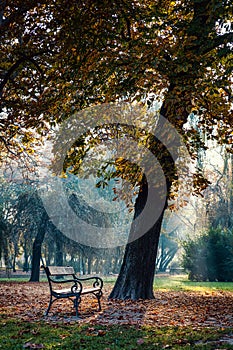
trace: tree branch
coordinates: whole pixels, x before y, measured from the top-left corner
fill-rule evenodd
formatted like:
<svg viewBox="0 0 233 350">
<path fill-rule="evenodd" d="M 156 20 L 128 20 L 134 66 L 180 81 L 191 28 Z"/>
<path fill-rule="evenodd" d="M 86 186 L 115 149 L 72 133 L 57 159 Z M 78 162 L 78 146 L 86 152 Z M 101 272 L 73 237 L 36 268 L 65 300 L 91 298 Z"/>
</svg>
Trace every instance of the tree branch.
<svg viewBox="0 0 233 350">
<path fill-rule="evenodd" d="M 221 45 L 225 45 L 231 42 L 233 42 L 233 32 L 229 32 L 231 33 L 226 33 L 222 35 L 218 36 L 214 39 L 209 41 L 208 45 L 206 47 L 202 47 L 202 48 L 200 51 L 201 54 L 206 54 L 213 50 Z"/>
<path fill-rule="evenodd" d="M 6 73 L 4 78 L 0 84 L 0 97 L 2 97 L 3 90 L 4 88 L 11 76 L 14 72 L 23 62 L 28 61 L 32 63 L 42 75 L 43 73 L 43 71 L 38 64 L 34 59 L 33 57 L 29 57 L 24 55 L 16 61 Z"/>
<path fill-rule="evenodd" d="M 17 154 L 10 149 L 9 145 L 5 139 L 3 138 L 5 137 L 0 136 L 0 142 L 1 140 L 4 144 L 8 152 L 15 156 L 17 156 Z"/>
</svg>

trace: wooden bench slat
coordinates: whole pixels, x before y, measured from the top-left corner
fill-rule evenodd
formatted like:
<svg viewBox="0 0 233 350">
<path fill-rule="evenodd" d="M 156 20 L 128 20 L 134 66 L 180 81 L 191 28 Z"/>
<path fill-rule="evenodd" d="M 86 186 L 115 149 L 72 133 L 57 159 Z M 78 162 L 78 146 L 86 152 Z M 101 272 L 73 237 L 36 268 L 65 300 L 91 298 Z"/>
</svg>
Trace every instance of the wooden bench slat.
<svg viewBox="0 0 233 350">
<path fill-rule="evenodd" d="M 83 289 L 81 293 L 81 295 L 89 293 L 97 292 L 101 290 L 101 288 L 85 288 L 87 289 Z"/>
<path fill-rule="evenodd" d="M 48 266 L 48 267 L 50 274 L 51 275 L 58 276 L 62 276 L 71 275 L 75 274 L 73 267 L 62 267 L 58 266 L 60 267 L 54 266 Z"/>
<path fill-rule="evenodd" d="M 53 291 L 54 293 L 61 294 L 71 294 L 72 292 L 70 288 L 68 289 L 54 290 Z"/>
<path fill-rule="evenodd" d="M 89 293 L 97 292 L 101 290 L 100 288 L 85 288 L 87 289 L 83 289 L 81 293 L 81 295 L 83 295 Z M 72 293 L 70 287 L 69 289 L 54 290 L 52 291 L 58 294 L 67 294 Z"/>
</svg>

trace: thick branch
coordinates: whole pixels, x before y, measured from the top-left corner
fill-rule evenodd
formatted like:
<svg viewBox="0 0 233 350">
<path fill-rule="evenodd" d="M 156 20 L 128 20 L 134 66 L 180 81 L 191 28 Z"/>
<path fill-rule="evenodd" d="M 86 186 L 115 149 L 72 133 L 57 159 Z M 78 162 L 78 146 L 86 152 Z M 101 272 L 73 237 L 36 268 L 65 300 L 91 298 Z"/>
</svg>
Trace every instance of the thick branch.
<svg viewBox="0 0 233 350">
<path fill-rule="evenodd" d="M 202 47 L 202 48 L 200 51 L 201 54 L 206 54 L 213 50 L 221 45 L 225 45 L 229 43 L 233 42 L 233 32 L 229 33 L 226 33 L 222 35 L 216 37 L 215 39 L 209 40 L 208 44 L 206 47 Z"/>
<path fill-rule="evenodd" d="M 0 136 L 0 141 L 3 142 L 8 152 L 15 156 L 17 156 L 17 154 L 11 150 L 7 142 L 4 138 L 5 137 Z"/>
<path fill-rule="evenodd" d="M 43 73 L 43 72 L 41 68 L 40 68 L 38 64 L 33 58 L 34 57 L 28 57 L 23 55 L 23 56 L 16 61 L 6 73 L 4 78 L 0 84 L 0 97 L 2 96 L 3 90 L 4 88 L 11 76 L 16 70 L 23 62 L 28 61 L 32 63 L 42 75 Z"/>
</svg>

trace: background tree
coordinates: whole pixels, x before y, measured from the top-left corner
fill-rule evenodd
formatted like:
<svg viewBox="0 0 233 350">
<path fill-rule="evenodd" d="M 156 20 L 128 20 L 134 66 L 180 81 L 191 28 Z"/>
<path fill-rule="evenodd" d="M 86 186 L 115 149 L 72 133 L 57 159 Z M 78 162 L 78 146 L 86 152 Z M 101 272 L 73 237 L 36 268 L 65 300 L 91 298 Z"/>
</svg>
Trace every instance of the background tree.
<svg viewBox="0 0 233 350">
<path fill-rule="evenodd" d="M 157 272 L 166 272 L 170 263 L 171 263 L 177 252 L 179 248 L 178 244 L 176 241 L 177 237 L 177 233 L 175 229 L 174 231 L 171 232 L 166 234 L 167 233 L 161 233 L 159 243 L 158 251 L 157 255 L 156 268 Z"/>
<path fill-rule="evenodd" d="M 97 272 L 103 274 L 114 273 L 118 274 L 123 255 L 123 247 L 104 249 L 85 246 L 77 242 L 71 240 L 62 233 L 49 221 L 42 216 L 46 213 L 35 189 L 36 183 L 27 184 L 20 182 L 18 183 L 6 182 L 2 176 L 1 181 L 1 214 L 0 237 L 0 244 L 1 258 L 3 263 L 7 268 L 14 271 L 19 268 L 27 272 L 30 271 L 34 281 L 39 281 L 40 258 L 48 265 L 54 264 L 59 265 L 69 265 L 74 266 L 77 273 L 83 274 Z M 85 193 L 77 191 L 76 185 L 72 187 L 69 182 L 65 184 L 71 194 L 77 193 L 87 200 L 97 200 L 94 194 L 90 197 L 87 190 L 90 190 L 90 181 L 86 185 L 84 180 L 81 188 L 86 188 Z M 75 203 L 76 207 L 76 211 L 84 217 L 88 216 L 92 219 L 92 213 L 85 204 L 84 200 Z M 101 189 L 96 188 L 96 192 L 102 192 Z M 114 222 L 108 223 L 114 226 Z M 50 195 L 49 190 L 46 194 Z"/>
<path fill-rule="evenodd" d="M 216 180 L 210 185 L 205 194 L 207 198 L 206 208 L 207 220 L 208 227 L 217 228 L 219 227 L 227 229 L 232 229 L 233 226 L 232 217 L 233 194 L 232 193 L 233 186 L 232 167 L 232 154 L 228 154 L 223 147 L 221 154 L 222 160 L 222 169 L 218 169 L 215 165 L 215 172 Z"/>
<path fill-rule="evenodd" d="M 221 281 L 219 282 L 233 281 L 233 236 L 232 231 L 219 228 L 217 229 L 212 229 L 195 239 L 186 241 L 183 245 L 184 249 L 183 262 L 183 266 L 189 273 L 189 277 L 191 280 L 202 281 Z"/>
<path fill-rule="evenodd" d="M 1 191 L 0 202 L 0 220 L 1 224 L 0 231 L 0 250 L 3 255 L 3 259 L 7 268 L 11 268 L 15 271 L 15 266 L 17 255 L 19 254 L 19 250 L 18 245 L 20 237 L 20 232 L 16 229 L 17 225 L 17 217 L 16 219 L 17 210 L 15 204 L 17 199 L 21 192 L 25 190 L 25 187 L 18 185 L 14 183 L 13 184 L 6 181 L 1 177 L 0 180 L 0 187 Z"/>
</svg>

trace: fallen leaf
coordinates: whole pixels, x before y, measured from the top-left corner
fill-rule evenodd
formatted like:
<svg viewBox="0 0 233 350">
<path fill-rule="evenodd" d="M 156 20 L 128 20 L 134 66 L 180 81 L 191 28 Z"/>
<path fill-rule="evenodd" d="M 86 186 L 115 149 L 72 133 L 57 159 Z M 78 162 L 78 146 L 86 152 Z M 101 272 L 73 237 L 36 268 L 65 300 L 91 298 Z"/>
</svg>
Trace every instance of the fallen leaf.
<svg viewBox="0 0 233 350">
<path fill-rule="evenodd" d="M 44 348 L 44 345 L 42 344 L 37 344 L 29 342 L 28 342 L 24 344 L 23 347 L 24 348 L 36 349 L 40 349 Z"/>
</svg>

